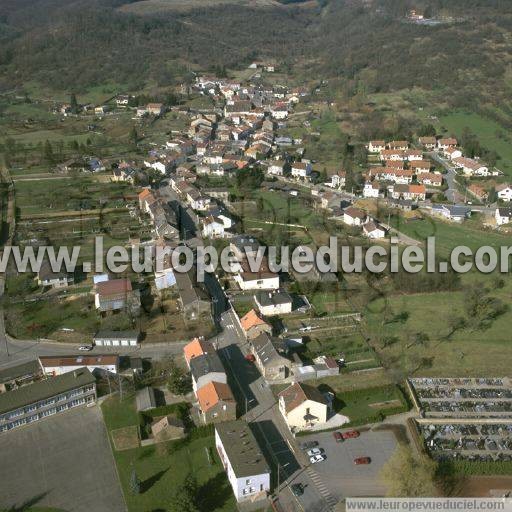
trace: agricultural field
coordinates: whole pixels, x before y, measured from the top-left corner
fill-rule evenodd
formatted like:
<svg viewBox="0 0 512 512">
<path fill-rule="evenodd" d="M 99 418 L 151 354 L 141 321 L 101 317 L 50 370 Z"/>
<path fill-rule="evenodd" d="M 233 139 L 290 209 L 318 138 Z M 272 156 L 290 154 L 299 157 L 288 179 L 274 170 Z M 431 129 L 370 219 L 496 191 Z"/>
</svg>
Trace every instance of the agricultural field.
<svg viewBox="0 0 512 512">
<path fill-rule="evenodd" d="M 216 512 L 229 512 L 236 508 L 230 486 L 215 448 L 213 429 L 203 431 L 192 431 L 186 439 L 120 451 L 114 451 L 114 456 L 129 512 L 144 510 L 165 510 L 174 493 L 190 472 L 197 478 L 199 488 L 198 492 L 205 510 Z M 111 397 L 102 404 L 104 419 L 111 438 L 113 430 L 140 425 L 140 420 L 135 409 L 135 401 L 133 395 L 120 402 L 118 397 Z M 130 490 L 130 478 L 134 469 L 141 483 L 141 493 L 135 496 Z"/>
</svg>

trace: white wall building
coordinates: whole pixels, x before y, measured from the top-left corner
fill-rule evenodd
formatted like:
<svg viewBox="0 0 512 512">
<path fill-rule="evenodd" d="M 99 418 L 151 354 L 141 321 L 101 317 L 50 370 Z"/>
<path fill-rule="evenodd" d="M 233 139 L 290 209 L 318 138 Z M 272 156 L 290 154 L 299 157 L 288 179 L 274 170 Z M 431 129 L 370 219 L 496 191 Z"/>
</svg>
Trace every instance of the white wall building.
<svg viewBox="0 0 512 512">
<path fill-rule="evenodd" d="M 258 444 L 247 423 L 241 420 L 220 423 L 215 426 L 215 442 L 218 453 L 237 501 L 264 499 L 270 490 L 270 471 L 269 466 Z"/>
<path fill-rule="evenodd" d="M 49 376 L 56 376 L 75 371 L 86 366 L 92 374 L 96 370 L 117 374 L 119 363 L 119 357 L 115 354 L 108 354 L 106 355 L 97 355 L 91 356 L 87 355 L 71 356 L 40 356 L 39 360 L 45 374 Z"/>
</svg>

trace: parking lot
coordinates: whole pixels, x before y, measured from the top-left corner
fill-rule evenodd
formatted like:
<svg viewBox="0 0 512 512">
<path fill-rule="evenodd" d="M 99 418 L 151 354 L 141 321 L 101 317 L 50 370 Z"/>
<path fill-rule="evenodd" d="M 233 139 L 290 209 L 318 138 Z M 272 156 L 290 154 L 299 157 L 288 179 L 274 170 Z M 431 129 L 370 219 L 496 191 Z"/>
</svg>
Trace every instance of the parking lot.
<svg viewBox="0 0 512 512">
<path fill-rule="evenodd" d="M 77 512 L 122 512 L 126 509 L 102 417 L 100 409 L 96 406 L 89 408 L 79 408 L 57 415 L 0 435 L 0 450 L 1 456 L 0 477 L 2 491 L 0 495 L 0 508 L 20 509 L 27 505 L 42 507 L 50 507 Z"/>
<path fill-rule="evenodd" d="M 394 451 L 397 445 L 397 441 L 393 432 L 384 430 L 374 431 L 361 431 L 358 438 L 346 440 L 340 444 L 336 442 L 331 431 L 298 438 L 299 444 L 308 441 L 318 441 L 319 447 L 323 449 L 326 456 L 326 460 L 311 465 L 307 470 L 312 479 L 326 486 L 330 494 L 338 500 L 343 497 L 360 496 L 373 496 L 385 494 L 385 489 L 379 479 L 379 472 Z M 370 457 L 372 463 L 365 465 L 355 465 L 353 460 L 360 457 Z"/>
</svg>

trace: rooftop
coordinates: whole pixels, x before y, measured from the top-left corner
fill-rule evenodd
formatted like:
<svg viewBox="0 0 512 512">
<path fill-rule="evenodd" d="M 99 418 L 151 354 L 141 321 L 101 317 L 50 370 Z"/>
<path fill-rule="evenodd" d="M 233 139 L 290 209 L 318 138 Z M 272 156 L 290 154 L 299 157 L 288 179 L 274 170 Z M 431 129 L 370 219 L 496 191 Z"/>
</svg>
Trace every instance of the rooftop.
<svg viewBox="0 0 512 512">
<path fill-rule="evenodd" d="M 87 368 L 81 368 L 67 373 L 31 384 L 6 393 L 0 394 L 0 414 L 8 412 L 60 394 L 86 385 L 95 383 L 95 378 Z"/>
<path fill-rule="evenodd" d="M 217 434 L 221 441 L 224 450 L 235 474 L 237 478 L 268 473 L 270 473 L 270 469 L 256 440 L 249 426 L 245 421 L 238 420 L 217 424 L 215 427 Z"/>
<path fill-rule="evenodd" d="M 190 362 L 191 372 L 196 382 L 200 377 L 201 377 L 210 373 L 225 373 L 225 370 L 219 357 L 215 351 L 210 353 L 204 354 L 193 358 Z"/>
<path fill-rule="evenodd" d="M 36 374 L 41 372 L 41 367 L 38 360 L 34 360 L 12 366 L 0 370 L 0 383 L 4 383 L 19 378 L 27 376 Z"/>
<path fill-rule="evenodd" d="M 318 389 L 309 385 L 297 382 L 280 392 L 278 396 L 283 398 L 285 406 L 285 411 L 288 413 L 296 408 L 306 401 L 309 400 L 321 403 L 326 405 L 326 399 Z"/>
</svg>

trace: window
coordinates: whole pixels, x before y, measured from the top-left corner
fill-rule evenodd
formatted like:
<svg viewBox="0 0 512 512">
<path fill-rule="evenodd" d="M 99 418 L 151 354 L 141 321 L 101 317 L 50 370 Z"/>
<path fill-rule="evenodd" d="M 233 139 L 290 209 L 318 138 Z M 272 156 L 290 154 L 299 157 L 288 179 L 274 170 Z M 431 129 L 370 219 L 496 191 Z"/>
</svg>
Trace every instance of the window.
<svg viewBox="0 0 512 512">
<path fill-rule="evenodd" d="M 251 479 L 246 479 L 246 481 L 245 485 L 250 485 L 251 481 Z"/>
</svg>

